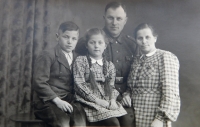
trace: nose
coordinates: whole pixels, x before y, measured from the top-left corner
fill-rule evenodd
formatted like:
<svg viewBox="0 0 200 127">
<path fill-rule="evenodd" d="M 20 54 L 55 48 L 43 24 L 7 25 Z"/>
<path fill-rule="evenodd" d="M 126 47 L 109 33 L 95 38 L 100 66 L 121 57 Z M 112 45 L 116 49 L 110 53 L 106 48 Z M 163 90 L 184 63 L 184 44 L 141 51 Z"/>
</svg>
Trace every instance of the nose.
<svg viewBox="0 0 200 127">
<path fill-rule="evenodd" d="M 96 43 L 94 44 L 95 48 L 98 48 L 100 46 L 98 45 L 100 44 Z"/>
<path fill-rule="evenodd" d="M 115 25 L 117 24 L 117 18 L 116 20 L 114 17 L 113 22 L 112 24 Z"/>
<path fill-rule="evenodd" d="M 144 38 L 142 41 L 143 44 L 147 43 L 147 39 Z"/>
<path fill-rule="evenodd" d="M 67 41 L 68 44 L 71 44 L 72 43 L 72 39 L 70 37 Z"/>
</svg>

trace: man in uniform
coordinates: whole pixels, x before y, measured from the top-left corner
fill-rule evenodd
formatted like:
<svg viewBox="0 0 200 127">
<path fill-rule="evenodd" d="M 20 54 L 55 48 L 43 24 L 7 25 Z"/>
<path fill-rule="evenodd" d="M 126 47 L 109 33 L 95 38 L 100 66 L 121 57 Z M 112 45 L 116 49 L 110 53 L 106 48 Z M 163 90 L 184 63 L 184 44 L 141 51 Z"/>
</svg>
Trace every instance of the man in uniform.
<svg viewBox="0 0 200 127">
<path fill-rule="evenodd" d="M 137 47 L 135 42 L 127 36 L 122 33 L 122 31 L 128 19 L 125 5 L 122 4 L 118 2 L 111 2 L 106 5 L 105 10 L 104 21 L 105 19 L 105 26 L 103 29 L 107 36 L 109 43 L 107 46 L 105 53 L 107 60 L 111 61 L 114 63 L 116 70 L 116 80 L 115 85 L 120 94 L 117 99 L 120 102 L 124 105 L 126 105 L 126 107 L 124 106 L 124 107 L 128 113 L 128 114 L 121 118 L 120 121 L 123 125 L 120 126 L 134 126 L 134 113 L 133 108 L 131 108 L 130 98 L 123 98 L 123 94 L 126 90 L 127 84 L 127 80 L 133 58 L 136 55 L 137 51 Z M 79 54 L 85 55 L 86 51 L 87 51 L 84 45 L 84 38 L 81 38 L 76 48 L 76 52 L 81 53 Z"/>
</svg>

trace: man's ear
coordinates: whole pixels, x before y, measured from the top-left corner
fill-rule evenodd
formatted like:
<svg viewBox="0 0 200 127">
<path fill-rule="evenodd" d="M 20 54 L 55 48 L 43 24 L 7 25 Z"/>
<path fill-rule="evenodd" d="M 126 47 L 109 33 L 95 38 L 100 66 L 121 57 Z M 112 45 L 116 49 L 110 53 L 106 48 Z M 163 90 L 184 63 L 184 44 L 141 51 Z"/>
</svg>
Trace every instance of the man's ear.
<svg viewBox="0 0 200 127">
<path fill-rule="evenodd" d="M 155 40 L 155 44 L 157 41 L 158 36 L 155 36 L 154 38 Z"/>
<path fill-rule="evenodd" d="M 56 33 L 56 39 L 58 42 L 59 35 L 60 34 Z"/>
<path fill-rule="evenodd" d="M 105 19 L 105 14 L 103 17 L 104 21 Z"/>
<path fill-rule="evenodd" d="M 125 20 L 125 25 L 127 23 L 128 17 L 126 17 Z"/>
</svg>

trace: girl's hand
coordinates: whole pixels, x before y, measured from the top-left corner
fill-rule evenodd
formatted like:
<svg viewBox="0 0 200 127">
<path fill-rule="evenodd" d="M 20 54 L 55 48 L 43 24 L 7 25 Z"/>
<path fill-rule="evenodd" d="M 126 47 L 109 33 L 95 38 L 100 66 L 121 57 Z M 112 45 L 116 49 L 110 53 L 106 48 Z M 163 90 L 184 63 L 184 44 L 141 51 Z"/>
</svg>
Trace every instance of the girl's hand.
<svg viewBox="0 0 200 127">
<path fill-rule="evenodd" d="M 151 125 L 151 127 L 163 127 L 163 122 L 157 119 L 154 119 L 154 120 Z"/>
<path fill-rule="evenodd" d="M 72 113 L 73 112 L 73 108 L 72 105 L 67 102 L 60 99 L 60 98 L 57 97 L 53 99 L 52 102 L 56 104 L 56 106 L 64 112 L 67 112 Z"/>
<path fill-rule="evenodd" d="M 110 104 L 110 105 L 109 109 L 114 110 L 115 110 L 119 107 L 118 106 L 115 100 L 113 99 L 111 99 Z"/>
<path fill-rule="evenodd" d="M 96 104 L 101 106 L 105 108 L 108 108 L 109 106 L 109 102 L 105 100 L 97 98 L 95 101 Z"/>
</svg>

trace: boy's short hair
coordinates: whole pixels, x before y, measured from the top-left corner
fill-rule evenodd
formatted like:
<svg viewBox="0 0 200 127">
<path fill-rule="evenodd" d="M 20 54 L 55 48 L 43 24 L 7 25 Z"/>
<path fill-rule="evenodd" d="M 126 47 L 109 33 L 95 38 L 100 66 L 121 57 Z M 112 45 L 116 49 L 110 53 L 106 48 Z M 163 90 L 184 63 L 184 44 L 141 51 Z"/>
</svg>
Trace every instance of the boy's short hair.
<svg viewBox="0 0 200 127">
<path fill-rule="evenodd" d="M 79 27 L 73 22 L 72 21 L 68 21 L 66 22 L 62 22 L 64 23 L 60 24 L 58 32 L 59 31 L 61 31 L 63 33 L 66 31 L 79 31 Z"/>
<path fill-rule="evenodd" d="M 119 7 L 122 7 L 125 13 L 127 14 L 126 6 L 122 3 L 115 1 L 108 3 L 105 8 L 105 14 L 109 8 L 111 8 L 115 9 Z"/>
</svg>

